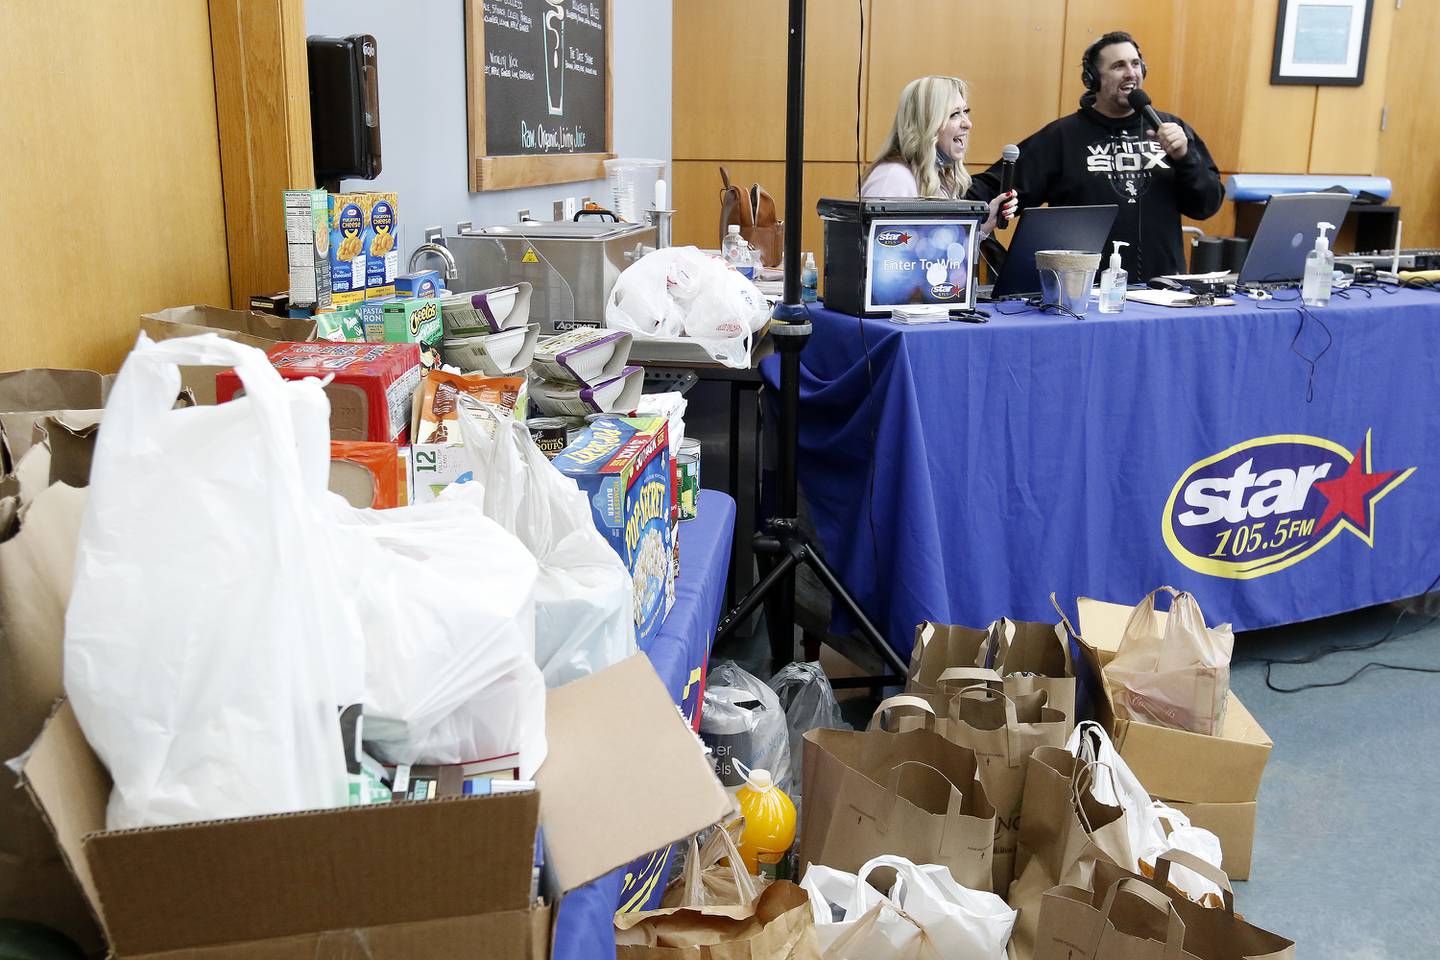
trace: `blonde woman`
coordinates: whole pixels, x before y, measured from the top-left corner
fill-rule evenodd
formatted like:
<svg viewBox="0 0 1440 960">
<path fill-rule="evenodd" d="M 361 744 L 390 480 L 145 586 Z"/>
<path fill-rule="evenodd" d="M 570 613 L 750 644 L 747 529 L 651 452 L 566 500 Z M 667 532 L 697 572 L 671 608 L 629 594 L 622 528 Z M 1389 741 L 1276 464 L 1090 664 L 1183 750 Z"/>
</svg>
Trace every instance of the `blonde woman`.
<svg viewBox="0 0 1440 960">
<path fill-rule="evenodd" d="M 927 76 L 911 81 L 902 91 L 894 123 L 885 144 L 866 174 L 861 191 L 862 197 L 921 197 L 955 199 L 964 198 L 972 180 L 963 163 L 971 127 L 966 83 L 957 77 Z M 981 237 L 989 236 L 995 226 L 997 213 L 1003 205 L 1005 216 L 1013 218 L 1019 208 L 1013 191 L 989 201 L 990 215 L 981 228 Z"/>
</svg>

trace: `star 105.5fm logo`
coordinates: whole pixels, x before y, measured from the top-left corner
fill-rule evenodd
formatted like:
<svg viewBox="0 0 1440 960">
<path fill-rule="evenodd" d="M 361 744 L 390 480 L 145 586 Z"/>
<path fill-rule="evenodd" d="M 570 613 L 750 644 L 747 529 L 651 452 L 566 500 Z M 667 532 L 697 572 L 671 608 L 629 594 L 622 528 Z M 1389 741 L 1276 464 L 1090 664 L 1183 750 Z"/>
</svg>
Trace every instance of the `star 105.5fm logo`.
<svg viewBox="0 0 1440 960">
<path fill-rule="evenodd" d="M 1370 431 L 1355 451 L 1328 439 L 1299 435 L 1276 435 L 1246 441 L 1192 464 L 1176 482 L 1164 510 L 1163 536 L 1172 554 L 1190 569 L 1215 576 L 1246 580 L 1274 573 L 1308 557 L 1348 530 L 1373 549 L 1376 504 L 1413 474 L 1414 468 L 1379 470 L 1373 464 Z"/>
</svg>

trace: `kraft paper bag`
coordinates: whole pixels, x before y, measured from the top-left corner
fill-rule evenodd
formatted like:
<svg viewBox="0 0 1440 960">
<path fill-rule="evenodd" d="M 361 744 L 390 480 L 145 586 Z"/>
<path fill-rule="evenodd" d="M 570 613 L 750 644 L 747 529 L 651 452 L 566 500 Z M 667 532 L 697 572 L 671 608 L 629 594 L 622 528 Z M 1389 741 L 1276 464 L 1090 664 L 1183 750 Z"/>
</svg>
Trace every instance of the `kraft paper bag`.
<svg viewBox="0 0 1440 960">
<path fill-rule="evenodd" d="M 1148 880 L 1109 864 L 1097 863 L 1088 883 L 1060 885 L 1044 894 L 1034 956 L 1036 960 L 1294 960 L 1294 941 L 1254 926 L 1234 914 L 1233 897 L 1223 872 L 1192 856 L 1175 851 L 1159 859 L 1155 878 Z M 1202 872 L 1225 890 L 1223 907 L 1207 908 L 1188 901 L 1182 894 L 1165 886 L 1171 862 Z"/>
<path fill-rule="evenodd" d="M 1131 613 L 1115 657 L 1103 668 L 1103 677 L 1117 719 L 1126 719 L 1213 736 L 1219 734 L 1224 722 L 1230 663 L 1234 640 L 1229 623 L 1209 629 L 1195 596 L 1164 585 L 1148 595 Z M 1171 608 L 1162 633 L 1154 627 L 1155 596 L 1163 591 L 1173 596 Z"/>
<path fill-rule="evenodd" d="M 771 883 L 752 905 L 684 907 L 617 915 L 615 919 L 616 960 L 821 960 L 808 893 L 795 884 L 784 880 Z"/>
<path fill-rule="evenodd" d="M 931 729 L 955 743 L 974 751 L 980 764 L 979 777 L 997 814 L 992 869 L 994 891 L 1004 897 L 1012 880 L 1025 776 L 1031 753 L 1040 746 L 1064 746 L 1071 731 L 1070 719 L 1063 713 L 1047 706 L 1045 690 L 1012 697 L 1004 691 L 998 673 L 977 668 L 952 668 L 941 675 L 941 685 L 954 693 L 941 697 L 900 696 L 883 701 L 872 718 L 871 728 L 901 732 L 914 729 Z"/>
<path fill-rule="evenodd" d="M 86 491 L 59 484 L 41 490 L 13 519 L 12 527 L 0 534 L 0 859 L 0 916 L 39 922 L 62 931 L 93 954 L 101 947 L 101 936 L 78 885 L 62 859 L 55 840 L 26 791 L 18 789 L 17 775 L 4 763 L 28 750 L 63 693 L 62 668 L 64 617 L 71 590 L 79 530 L 87 497 Z M 45 451 L 34 447 L 26 459 Z"/>
<path fill-rule="evenodd" d="M 1031 960 L 1034 954 L 1042 897 L 1049 888 L 1062 884 L 1086 884 L 1097 863 L 1123 864 L 1128 858 L 1128 837 L 1124 809 L 1097 800 L 1092 789 L 1095 778 L 1107 775 L 1098 765 L 1079 760 L 1062 747 L 1038 747 L 1031 756 L 1025 783 L 1016 856 L 1016 873 L 1006 900 L 1019 914 L 1011 942 L 1011 955 L 1018 960 Z"/>
<path fill-rule="evenodd" d="M 949 869 L 956 882 L 973 890 L 990 891 L 996 814 L 977 776 L 979 765 L 974 752 L 929 729 L 898 733 L 817 729 L 805 733 L 804 781 L 808 787 L 803 807 L 799 859 L 802 868 L 815 863 L 855 874 L 872 857 L 896 854 L 917 863 L 940 864 Z"/>
<path fill-rule="evenodd" d="M 0 373 L 0 476 L 10 474 L 33 444 L 33 424 L 49 415 L 60 415 L 70 411 L 98 411 L 103 407 L 111 379 L 89 370 L 33 368 Z"/>
<path fill-rule="evenodd" d="M 169 308 L 141 315 L 139 328 L 155 342 L 210 333 L 267 351 L 284 342 L 309 342 L 317 339 L 316 321 L 312 318 L 292 318 L 205 305 L 190 305 Z M 191 390 L 198 403 L 211 406 L 216 403 L 215 376 L 229 368 L 217 366 L 185 365 L 180 368 L 183 387 Z"/>
<path fill-rule="evenodd" d="M 1075 678 L 1064 624 L 1018 621 L 1002 617 L 983 629 L 926 622 L 918 625 L 907 676 L 906 693 L 929 695 L 941 693 L 939 678 L 946 669 L 976 667 L 995 670 L 1006 679 L 1006 692 L 1014 696 L 1045 690 L 1048 695 L 1048 705 L 1063 712 L 1073 720 L 1075 713 Z"/>
</svg>

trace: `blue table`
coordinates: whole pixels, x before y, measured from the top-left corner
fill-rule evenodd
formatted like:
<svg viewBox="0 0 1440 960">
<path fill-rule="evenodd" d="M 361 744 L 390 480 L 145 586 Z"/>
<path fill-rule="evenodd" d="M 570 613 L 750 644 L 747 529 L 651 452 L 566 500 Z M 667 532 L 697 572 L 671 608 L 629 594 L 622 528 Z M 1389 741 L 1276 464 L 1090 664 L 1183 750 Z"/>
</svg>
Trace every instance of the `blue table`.
<svg viewBox="0 0 1440 960">
<path fill-rule="evenodd" d="M 814 334 L 803 354 L 799 473 L 820 540 L 838 574 L 904 657 L 921 619 L 981 626 L 1000 616 L 1053 621 L 1051 590 L 1071 609 L 1080 594 L 1130 604 L 1161 583 L 1192 590 L 1210 620 L 1248 629 L 1314 618 L 1423 592 L 1440 568 L 1440 294 L 1408 290 L 1353 294 L 1305 315 L 1297 301 L 1241 301 L 1234 307 L 1175 309 L 1129 304 L 1121 315 L 1090 313 L 1082 322 L 1009 303 L 991 306 L 991 323 L 910 326 L 813 309 Z M 775 385 L 779 363 L 761 365 L 768 384 Z"/>
<path fill-rule="evenodd" d="M 735 501 L 719 491 L 701 490 L 695 519 L 681 523 L 680 546 L 680 574 L 676 588 L 676 601 L 661 631 L 643 648 L 687 719 L 694 723 L 703 692 L 704 673 L 724 597 L 735 518 Z M 666 848 L 577 889 L 561 899 L 551 950 L 554 960 L 586 960 L 615 957 L 613 915 L 620 910 L 655 909 L 660 901 L 670 864 L 670 850 Z"/>
</svg>

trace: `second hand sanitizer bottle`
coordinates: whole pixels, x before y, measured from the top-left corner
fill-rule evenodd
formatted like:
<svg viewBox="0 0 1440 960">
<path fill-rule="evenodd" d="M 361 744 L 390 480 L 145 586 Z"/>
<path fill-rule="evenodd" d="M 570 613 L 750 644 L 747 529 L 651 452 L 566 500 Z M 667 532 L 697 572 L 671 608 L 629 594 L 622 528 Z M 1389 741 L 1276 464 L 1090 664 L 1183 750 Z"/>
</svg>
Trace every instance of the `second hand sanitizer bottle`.
<svg viewBox="0 0 1440 960">
<path fill-rule="evenodd" d="M 1317 307 L 1327 306 L 1330 300 L 1334 268 L 1334 256 L 1328 246 L 1327 231 L 1334 229 L 1334 225 L 1327 222 L 1317 223 L 1318 234 L 1313 250 L 1307 255 L 1302 286 L 1302 301 L 1306 306 Z"/>
</svg>

